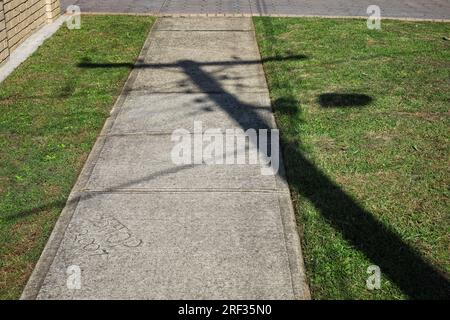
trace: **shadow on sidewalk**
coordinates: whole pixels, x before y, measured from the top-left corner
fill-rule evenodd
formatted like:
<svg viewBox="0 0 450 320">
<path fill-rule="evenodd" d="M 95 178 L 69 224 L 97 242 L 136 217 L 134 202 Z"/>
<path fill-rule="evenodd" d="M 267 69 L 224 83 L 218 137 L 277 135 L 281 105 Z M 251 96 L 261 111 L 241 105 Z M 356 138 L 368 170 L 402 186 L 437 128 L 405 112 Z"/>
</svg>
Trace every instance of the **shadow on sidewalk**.
<svg viewBox="0 0 450 320">
<path fill-rule="evenodd" d="M 450 294 L 450 282 L 447 276 L 427 262 L 418 252 L 407 244 L 392 230 L 380 222 L 367 210 L 362 207 L 350 196 L 316 167 L 300 150 L 299 143 L 288 142 L 281 131 L 281 142 L 284 156 L 296 164 L 287 168 L 289 185 L 302 196 L 308 199 L 330 224 L 354 247 L 360 251 L 382 270 L 404 293 L 415 299 L 447 299 Z M 280 61 L 306 59 L 306 56 L 292 56 L 288 57 L 274 57 L 266 59 L 251 61 L 240 61 L 214 62 L 201 63 L 190 60 L 184 60 L 174 64 L 146 64 L 136 63 L 135 68 L 155 69 L 181 67 L 191 81 L 203 92 L 222 92 L 230 97 L 233 104 L 247 108 L 246 112 L 251 112 L 253 117 L 260 123 L 265 123 L 254 110 L 255 106 L 245 104 L 234 95 L 226 92 L 217 78 L 202 70 L 203 66 L 219 65 L 224 66 L 257 64 L 269 61 L 275 62 Z M 273 108 L 290 114 L 292 119 L 298 118 L 292 113 L 298 112 L 298 101 L 292 97 L 285 97 L 273 102 Z M 104 68 L 123 67 L 125 64 L 103 63 L 82 63 L 78 66 L 85 68 Z M 357 101 L 352 105 L 364 105 L 370 102 L 372 98 L 364 95 L 352 95 L 352 101 Z M 245 130 L 249 128 L 236 113 L 227 113 Z M 209 99 L 220 106 L 222 102 L 216 94 L 210 94 Z M 340 105 L 346 103 L 347 96 L 336 98 Z M 327 100 L 327 96 L 323 96 L 324 105 L 335 106 Z M 226 106 L 222 106 L 223 110 L 227 111 Z"/>
</svg>

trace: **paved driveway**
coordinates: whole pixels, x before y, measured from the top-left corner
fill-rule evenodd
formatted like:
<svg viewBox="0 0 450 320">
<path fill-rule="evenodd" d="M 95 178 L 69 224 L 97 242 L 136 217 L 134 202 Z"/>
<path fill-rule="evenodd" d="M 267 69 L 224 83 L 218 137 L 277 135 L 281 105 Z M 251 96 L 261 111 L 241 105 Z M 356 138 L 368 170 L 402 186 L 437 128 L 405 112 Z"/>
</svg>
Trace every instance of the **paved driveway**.
<svg viewBox="0 0 450 320">
<path fill-rule="evenodd" d="M 169 14 L 229 14 L 297 15 L 319 15 L 342 16 L 365 16 L 367 7 L 371 5 L 377 5 L 381 7 L 383 17 L 392 17 L 434 19 L 450 19 L 450 0 L 444 0 L 328 0 L 61 0 L 63 10 L 70 4 L 78 4 L 83 11 L 92 12 L 156 13 Z"/>
</svg>

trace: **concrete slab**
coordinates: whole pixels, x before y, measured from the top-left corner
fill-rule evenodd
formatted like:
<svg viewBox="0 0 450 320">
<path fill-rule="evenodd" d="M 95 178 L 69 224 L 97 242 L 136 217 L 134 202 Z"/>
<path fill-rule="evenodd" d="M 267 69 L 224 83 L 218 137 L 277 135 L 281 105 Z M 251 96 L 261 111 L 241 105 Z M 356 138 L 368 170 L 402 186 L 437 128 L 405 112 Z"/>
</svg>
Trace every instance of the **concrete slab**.
<svg viewBox="0 0 450 320">
<path fill-rule="evenodd" d="M 153 39 L 150 44 L 149 53 L 143 61 L 133 89 L 159 93 L 191 93 L 196 92 L 217 93 L 226 92 L 230 93 L 241 92 L 268 92 L 261 63 L 258 58 L 258 50 L 253 40 L 253 31 L 201 31 L 191 32 L 157 31 L 162 22 L 158 22 L 153 34 Z M 198 18 L 199 26 L 210 27 L 204 18 Z M 245 48 L 241 43 L 250 43 Z M 183 19 L 187 24 L 189 24 L 189 19 Z M 220 25 L 226 25 L 223 21 Z M 159 45 L 163 42 L 164 46 Z"/>
<path fill-rule="evenodd" d="M 233 94 L 238 93 L 266 93 L 267 89 L 264 79 L 264 73 L 261 65 L 234 65 L 228 66 L 223 62 L 218 62 L 213 65 L 200 66 L 198 61 L 179 61 L 171 66 L 165 66 L 161 68 L 154 69 L 150 68 L 146 70 L 142 70 L 137 77 L 133 90 L 138 91 L 144 91 L 148 93 L 227 93 Z"/>
<path fill-rule="evenodd" d="M 144 94 L 140 91 L 132 91 L 126 98 L 110 132 L 114 134 L 139 133 L 165 133 L 170 134 L 177 129 L 184 129 L 194 132 L 194 121 L 201 122 L 204 130 L 214 128 L 223 130 L 241 127 L 258 129 L 269 128 L 276 128 L 268 96 L 251 93 L 240 94 L 240 100 L 236 100 L 233 96 L 226 94 L 181 94 L 177 93 L 171 94 Z"/>
<path fill-rule="evenodd" d="M 278 194 L 244 193 L 155 193 L 133 194 L 128 193 L 90 194 L 80 201 L 53 263 L 39 293 L 38 299 L 88 299 L 92 298 L 133 299 L 289 299 L 295 298 L 291 283 L 291 276 L 280 215 L 289 213 L 281 212 Z M 66 268 L 74 264 L 81 268 L 83 284 L 81 290 L 69 290 L 66 285 Z"/>
<path fill-rule="evenodd" d="M 111 190 L 115 191 L 124 189 L 141 190 L 206 190 L 210 189 L 237 190 L 288 190 L 286 184 L 279 176 L 261 175 L 261 165 L 257 164 L 207 164 L 193 164 L 186 165 L 173 163 L 171 153 L 176 142 L 171 141 L 171 135 L 121 135 L 117 136 L 107 136 L 104 140 L 102 151 L 84 190 Z M 190 154 L 194 154 L 193 147 Z M 224 157 L 228 155 L 223 151 Z"/>
<path fill-rule="evenodd" d="M 254 58 L 257 50 L 254 46 L 244 47 L 240 46 L 239 43 L 250 41 L 253 36 L 251 32 L 235 31 L 207 31 L 197 30 L 195 33 L 188 30 L 184 32 L 166 31 L 156 31 L 153 33 L 154 37 L 150 47 L 151 54 L 145 59 L 144 63 L 160 63 L 164 68 L 163 64 L 174 63 L 189 60 L 204 63 L 211 62 L 236 63 Z M 163 47 L 156 45 L 162 40 L 166 41 Z M 167 34 L 170 33 L 170 38 Z M 257 62 L 252 63 L 257 65 Z"/>
</svg>

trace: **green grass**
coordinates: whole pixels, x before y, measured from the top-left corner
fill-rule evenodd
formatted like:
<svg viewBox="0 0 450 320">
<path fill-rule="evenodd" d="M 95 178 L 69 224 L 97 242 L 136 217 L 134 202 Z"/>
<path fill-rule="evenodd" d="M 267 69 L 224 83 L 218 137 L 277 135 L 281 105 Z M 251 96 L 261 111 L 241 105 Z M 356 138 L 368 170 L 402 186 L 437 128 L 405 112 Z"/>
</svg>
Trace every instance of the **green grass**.
<svg viewBox="0 0 450 320">
<path fill-rule="evenodd" d="M 41 252 L 101 128 L 130 71 L 129 67 L 84 69 L 76 65 L 88 61 L 134 63 L 143 44 L 154 19 L 149 17 L 101 16 L 83 16 L 81 30 L 69 30 L 63 26 L 52 38 L 48 40 L 0 86 L 0 299 L 11 299 L 18 298 Z"/>
<path fill-rule="evenodd" d="M 450 35 L 450 25 L 445 23 L 382 21 L 382 30 L 367 30 L 365 20 L 254 18 L 262 58 L 276 57 L 264 63 L 276 119 L 282 134 L 283 150 L 300 229 L 310 287 L 314 299 L 391 299 L 450 298 L 450 249 L 449 155 L 450 57 L 450 43 L 442 38 Z M 367 267 L 372 264 L 379 265 L 382 273 L 381 290 L 366 290 Z"/>
</svg>

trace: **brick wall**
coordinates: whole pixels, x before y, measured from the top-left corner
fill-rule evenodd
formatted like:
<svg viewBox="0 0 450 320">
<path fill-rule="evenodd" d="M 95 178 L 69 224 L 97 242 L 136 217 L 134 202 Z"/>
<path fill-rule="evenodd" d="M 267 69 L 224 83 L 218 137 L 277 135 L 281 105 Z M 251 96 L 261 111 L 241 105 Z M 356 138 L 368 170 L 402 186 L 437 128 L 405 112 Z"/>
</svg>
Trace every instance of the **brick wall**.
<svg viewBox="0 0 450 320">
<path fill-rule="evenodd" d="M 25 39 L 35 31 L 47 23 L 54 21 L 60 15 L 60 4 L 59 0 L 0 0 L 0 65 L 8 58 L 10 53 L 16 49 Z"/>
</svg>

